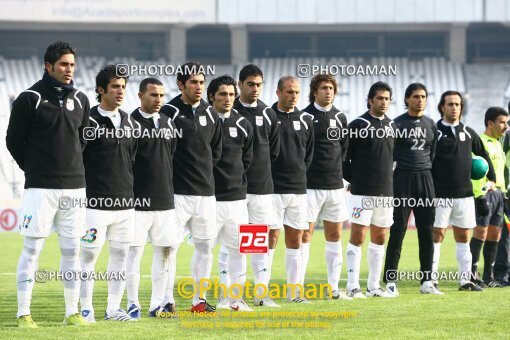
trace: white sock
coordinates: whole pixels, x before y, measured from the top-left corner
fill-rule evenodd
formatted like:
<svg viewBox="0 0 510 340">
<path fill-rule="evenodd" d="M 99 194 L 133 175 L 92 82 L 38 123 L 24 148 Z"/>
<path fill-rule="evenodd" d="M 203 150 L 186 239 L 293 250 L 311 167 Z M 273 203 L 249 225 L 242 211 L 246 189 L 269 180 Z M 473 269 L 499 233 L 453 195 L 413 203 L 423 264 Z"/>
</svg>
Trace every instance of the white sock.
<svg viewBox="0 0 510 340">
<path fill-rule="evenodd" d="M 78 306 L 80 290 L 80 286 L 79 273 L 81 270 L 79 253 L 80 251 L 80 238 L 69 238 L 59 235 L 59 243 L 61 255 L 60 266 L 60 272 L 64 274 L 64 297 L 66 309 L 66 318 L 74 314 L 78 313 Z M 70 275 L 65 273 L 74 273 L 71 278 Z M 66 280 L 66 278 L 70 278 L 70 280 Z"/>
<path fill-rule="evenodd" d="M 140 273 L 140 264 L 143 254 L 144 250 L 144 246 L 130 246 L 129 249 L 128 254 L 127 271 L 126 276 L 127 280 L 126 284 L 127 298 L 127 304 L 128 308 L 134 304 L 137 306 L 141 307 L 139 300 Z"/>
<path fill-rule="evenodd" d="M 268 253 L 267 266 L 268 270 L 267 272 L 268 278 L 268 282 L 270 281 L 272 273 L 272 269 L 273 259 L 275 251 L 275 249 L 268 249 Z"/>
<path fill-rule="evenodd" d="M 163 304 L 169 277 L 168 273 L 168 269 L 169 259 L 172 249 L 171 247 L 165 247 L 153 246 L 153 259 L 151 271 L 152 285 L 152 289 L 150 305 L 149 310 L 151 311 L 157 308 Z"/>
<path fill-rule="evenodd" d="M 246 255 L 242 254 L 239 254 L 239 251 L 233 248 L 228 248 L 229 253 L 228 262 L 228 266 L 232 285 L 231 288 L 232 295 L 229 297 L 236 299 L 242 299 L 246 280 Z"/>
<path fill-rule="evenodd" d="M 463 285 L 470 281 L 471 270 L 472 262 L 472 255 L 470 249 L 469 243 L 462 243 L 456 242 L 456 254 L 460 276 L 460 285 Z"/>
<path fill-rule="evenodd" d="M 126 273 L 127 256 L 129 247 L 129 243 L 123 243 L 115 241 L 110 241 L 110 255 L 108 263 L 107 270 L 110 275 L 117 275 L 116 279 L 110 280 L 108 282 L 107 314 L 112 313 L 120 308 L 120 305 L 124 292 L 126 281 L 122 279 L 118 273 Z"/>
<path fill-rule="evenodd" d="M 360 289 L 359 278 L 360 273 L 361 257 L 362 259 L 361 247 L 355 246 L 349 242 L 347 246 L 346 254 L 347 262 L 347 278 L 348 276 L 347 289 L 349 291 L 357 288 Z"/>
<path fill-rule="evenodd" d="M 301 262 L 302 261 L 301 256 L 301 249 L 292 249 L 286 248 L 286 266 L 287 280 L 287 284 L 290 285 L 287 292 L 287 298 L 296 298 L 297 289 L 292 291 L 292 287 L 296 287 L 299 282 L 300 278 Z"/>
<path fill-rule="evenodd" d="M 17 271 L 17 290 L 18 308 L 17 317 L 25 315 L 30 315 L 30 306 L 33 288 L 35 281 L 35 273 L 38 267 L 38 258 L 43 247 L 45 239 L 43 238 L 39 238 L 25 237 L 23 248 L 18 264 Z"/>
<path fill-rule="evenodd" d="M 192 267 L 193 278 L 197 287 L 196 292 L 193 298 L 193 304 L 194 306 L 199 304 L 201 299 L 204 300 L 206 299 L 205 293 L 201 297 L 199 287 L 204 286 L 202 287 L 207 288 L 206 282 L 202 280 L 206 279 L 210 279 L 211 274 L 213 257 L 212 250 L 214 244 L 214 240 L 208 240 L 198 239 L 194 238 L 195 251 L 193 256 Z"/>
<path fill-rule="evenodd" d="M 369 271 L 367 285 L 368 290 L 373 290 L 381 287 L 379 283 L 381 274 L 383 268 L 384 250 L 384 245 L 378 245 L 374 243 L 370 242 L 368 248 L 367 258 L 368 262 Z"/>
<path fill-rule="evenodd" d="M 439 277 L 438 276 L 438 272 L 440 257 L 441 247 L 441 243 L 434 243 L 434 251 L 432 267 L 433 276 Z M 433 283 L 438 283 L 438 281 L 436 280 L 432 280 Z"/>
<path fill-rule="evenodd" d="M 228 294 L 229 288 L 231 284 L 231 277 L 229 273 L 228 265 L 229 257 L 229 249 L 225 246 L 221 244 L 218 261 L 219 273 L 219 279 L 220 287 L 223 287 L 223 284 L 226 288 L 226 291 L 223 291 L 223 288 L 219 298 L 228 298 Z"/>
<path fill-rule="evenodd" d="M 341 241 L 334 242 L 330 242 L 326 241 L 326 248 L 325 255 L 327 267 L 328 284 L 331 286 L 332 290 L 339 290 L 339 284 L 343 260 L 342 255 L 342 245 Z"/>
<path fill-rule="evenodd" d="M 305 281 L 305 276 L 308 263 L 310 254 L 310 243 L 302 243 L 300 247 L 302 260 L 301 260 L 300 281 L 299 281 L 303 286 Z"/>
<path fill-rule="evenodd" d="M 80 259 L 81 268 L 83 272 L 89 273 L 94 271 L 96 262 L 101 251 L 102 246 L 90 248 L 82 246 L 81 250 Z M 87 310 L 92 311 L 94 310 L 92 301 L 93 301 L 94 280 L 92 275 L 87 275 L 88 280 L 82 280 L 80 290 L 80 298 L 81 310 Z"/>
<path fill-rule="evenodd" d="M 172 250 L 169 257 L 168 262 L 169 262 L 168 267 L 168 279 L 166 291 L 164 300 L 163 305 L 165 305 L 168 303 L 175 304 L 174 293 L 174 287 L 176 271 L 176 262 L 177 254 L 180 244 L 180 243 L 172 247 Z"/>
<path fill-rule="evenodd" d="M 268 287 L 270 277 L 269 274 L 268 264 L 269 258 L 268 254 L 251 254 L 251 261 L 254 278 L 254 284 L 256 288 L 256 292 L 254 292 L 254 297 L 258 299 L 262 298 L 264 294 L 264 290 L 263 286 Z M 266 294 L 268 291 L 267 287 Z"/>
</svg>

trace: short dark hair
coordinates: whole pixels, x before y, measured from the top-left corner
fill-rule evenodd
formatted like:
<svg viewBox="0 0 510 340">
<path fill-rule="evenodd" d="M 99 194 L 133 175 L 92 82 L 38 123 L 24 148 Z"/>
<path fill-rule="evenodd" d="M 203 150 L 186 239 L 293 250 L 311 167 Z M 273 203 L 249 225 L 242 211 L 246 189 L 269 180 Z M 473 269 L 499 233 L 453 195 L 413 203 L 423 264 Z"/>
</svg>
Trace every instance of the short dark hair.
<svg viewBox="0 0 510 340">
<path fill-rule="evenodd" d="M 236 82 L 230 75 L 224 75 L 211 80 L 211 81 L 207 89 L 207 97 L 208 101 L 212 106 L 212 101 L 210 98 L 211 96 L 214 97 L 218 90 L 221 85 L 232 85 L 234 88 L 236 98 L 238 95 L 237 89 Z"/>
<path fill-rule="evenodd" d="M 177 72 L 177 83 L 181 82 L 183 86 L 185 84 L 187 80 L 191 78 L 192 75 L 197 75 L 202 74 L 204 77 L 204 81 L 205 79 L 205 74 L 203 70 L 203 68 L 199 63 L 193 62 L 188 62 L 180 66 L 180 71 Z"/>
<path fill-rule="evenodd" d="M 107 92 L 107 87 L 112 78 L 125 79 L 127 85 L 127 83 L 129 78 L 127 73 L 123 73 L 125 68 L 121 67 L 117 67 L 120 65 L 110 65 L 112 64 L 106 66 L 100 70 L 96 77 L 96 86 L 95 91 L 98 102 L 101 102 L 101 95 L 99 92 L 99 87 L 103 88 L 104 91 Z"/>
<path fill-rule="evenodd" d="M 239 75 L 239 80 L 240 82 L 244 82 L 248 77 L 252 76 L 254 77 L 259 76 L 263 79 L 263 73 L 261 69 L 257 66 L 253 64 L 250 64 L 246 65 L 240 70 Z"/>
<path fill-rule="evenodd" d="M 283 90 L 283 84 L 288 81 L 291 80 L 298 82 L 297 78 L 293 76 L 287 75 L 282 77 L 278 80 L 277 87 L 278 90 L 281 91 Z"/>
<path fill-rule="evenodd" d="M 370 87 L 367 97 L 367 108 L 370 109 L 370 107 L 369 100 L 374 98 L 379 91 L 388 91 L 390 94 L 390 100 L 392 97 L 392 90 L 390 86 L 386 83 L 381 81 L 379 81 L 375 83 Z"/>
<path fill-rule="evenodd" d="M 428 91 L 425 85 L 421 83 L 412 83 L 406 88 L 405 93 L 405 95 L 404 104 L 407 109 L 408 105 L 406 99 L 410 98 L 413 92 L 417 90 L 424 90 L 426 94 L 426 97 L 428 97 Z"/>
<path fill-rule="evenodd" d="M 488 127 L 488 122 L 490 121 L 495 122 L 500 115 L 505 116 L 509 116 L 509 114 L 504 108 L 500 107 L 489 107 L 485 113 L 484 121 L 485 127 Z"/>
<path fill-rule="evenodd" d="M 150 78 L 146 78 L 141 81 L 139 87 L 139 92 L 143 93 L 147 91 L 147 86 L 150 84 L 161 86 L 163 86 L 163 83 L 159 80 L 156 78 L 152 78 L 148 77 Z"/>
<path fill-rule="evenodd" d="M 315 101 L 315 97 L 314 92 L 316 92 L 319 88 L 322 82 L 327 82 L 332 84 L 334 88 L 334 93 L 337 94 L 338 89 L 338 85 L 336 80 L 334 76 L 327 74 L 316 74 L 312 79 L 310 83 L 309 101 L 312 105 Z"/>
<path fill-rule="evenodd" d="M 76 55 L 76 49 L 68 43 L 63 41 L 57 41 L 47 47 L 44 57 L 44 63 L 49 63 L 53 66 L 63 55 L 70 54 Z"/>
<path fill-rule="evenodd" d="M 448 90 L 441 95 L 440 101 L 437 108 L 442 118 L 443 116 L 442 107 L 444 106 L 446 101 L 446 97 L 449 96 L 455 95 L 460 97 L 460 99 L 461 113 L 462 113 L 464 106 L 463 98 L 460 92 L 451 90 Z"/>
</svg>

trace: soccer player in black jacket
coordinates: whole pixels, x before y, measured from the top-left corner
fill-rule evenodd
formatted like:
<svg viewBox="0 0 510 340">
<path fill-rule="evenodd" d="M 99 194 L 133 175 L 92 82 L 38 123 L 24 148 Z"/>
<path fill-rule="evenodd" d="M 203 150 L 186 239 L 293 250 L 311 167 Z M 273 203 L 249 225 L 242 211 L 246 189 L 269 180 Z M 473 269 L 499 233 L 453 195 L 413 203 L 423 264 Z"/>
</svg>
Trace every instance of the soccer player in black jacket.
<svg viewBox="0 0 510 340">
<path fill-rule="evenodd" d="M 201 279 L 209 279 L 211 273 L 213 256 L 212 251 L 216 234 L 216 209 L 215 188 L 213 168 L 220 159 L 222 147 L 222 131 L 217 112 L 205 101 L 201 98 L 205 85 L 205 76 L 201 71 L 200 65 L 189 62 L 180 68 L 184 71 L 177 76 L 177 81 L 181 94 L 162 107 L 160 112 L 170 117 L 183 135 L 178 142 L 174 157 L 174 171 L 173 176 L 175 207 L 178 221 L 180 226 L 186 226 L 190 231 L 194 241 L 195 251 L 192 261 L 192 272 L 196 287 L 203 283 Z M 215 309 L 207 303 L 204 294 L 197 290 L 193 298 L 192 312 L 211 312 Z"/>
<path fill-rule="evenodd" d="M 289 302 L 300 303 L 310 303 L 304 296 L 304 292 L 299 286 L 301 277 L 300 273 L 302 260 L 300 247 L 304 231 L 309 229 L 307 218 L 306 172 L 311 163 L 313 155 L 314 139 L 313 122 L 309 114 L 303 113 L 295 107 L 299 97 L 300 87 L 296 77 L 286 76 L 279 79 L 277 90 L 278 101 L 272 107 L 277 114 L 280 138 L 280 150 L 278 158 L 272 167 L 272 173 L 274 185 L 274 199 L 277 221 L 271 228 L 269 236 L 269 248 L 275 250 L 280 230 L 283 226 L 285 230 L 287 283 L 289 288 L 286 293 Z"/>
<path fill-rule="evenodd" d="M 74 88 L 73 77 L 75 66 L 75 49 L 67 42 L 56 42 L 48 47 L 44 56 L 44 73 L 43 78 L 18 96 L 13 103 L 7 131 L 6 142 L 9 152 L 25 174 L 25 190 L 21 210 L 22 222 L 20 226 L 21 234 L 25 236 L 22 252 L 17 266 L 18 328 L 38 328 L 30 314 L 30 305 L 38 259 L 46 238 L 50 235 L 53 224 L 59 236 L 59 244 L 61 253 L 60 272 L 79 272 L 79 238 L 82 234 L 85 223 L 85 208 L 81 206 L 72 206 L 71 203 L 85 198 L 85 174 L 81 153 L 86 142 L 82 137 L 82 131 L 88 125 L 89 102 L 85 94 Z M 82 325 L 87 324 L 78 312 L 79 280 L 64 280 L 64 295 L 66 311 L 64 323 L 70 325 Z"/>
<path fill-rule="evenodd" d="M 469 231 L 476 226 L 475 207 L 471 177 L 472 153 L 485 159 L 489 165 L 488 179 L 493 182 L 496 178 L 492 164 L 479 136 L 474 130 L 460 122 L 461 115 L 463 108 L 463 100 L 461 94 L 456 91 L 447 91 L 442 94 L 438 107 L 442 119 L 437 122 L 438 132 L 438 141 L 432 171 L 434 182 L 436 197 L 440 199 L 453 199 L 453 207 L 441 205 L 437 207 L 433 231 L 434 252 L 433 263 L 433 272 L 437 272 L 439 264 L 441 243 L 444 238 L 447 226 L 451 225 L 456 243 L 456 252 L 459 269 L 461 290 L 479 291 L 483 290 L 471 281 L 471 274 L 472 256 L 469 245 Z"/>
<path fill-rule="evenodd" d="M 212 80 L 207 89 L 207 96 L 209 101 L 218 113 L 223 132 L 222 154 L 220 159 L 214 168 L 215 188 L 217 211 L 217 224 L 218 240 L 222 247 L 226 247 L 228 252 L 227 274 L 232 284 L 233 296 L 223 296 L 220 302 L 229 302 L 217 307 L 240 311 L 253 311 L 242 298 L 246 276 L 246 254 L 239 254 L 239 225 L 248 223 L 248 215 L 246 201 L 246 191 L 247 185 L 246 172 L 253 158 L 253 133 L 251 124 L 232 107 L 237 94 L 236 83 L 230 75 L 225 75 Z"/>
<path fill-rule="evenodd" d="M 393 208 L 391 204 L 393 193 L 393 159 L 395 128 L 394 122 L 385 115 L 388 109 L 393 92 L 387 83 L 377 82 L 369 89 L 367 106 L 369 110 L 354 120 L 349 125 L 349 143 L 347 155 L 344 164 L 344 178 L 350 182 L 351 199 L 349 203 L 350 209 L 351 233 L 346 253 L 348 280 L 347 284 L 348 296 L 352 298 L 381 297 L 392 297 L 386 291 L 380 288 L 379 281 L 382 269 L 384 254 L 384 244 L 388 228 L 393 224 Z M 370 243 L 368 247 L 368 263 L 369 271 L 366 297 L 361 291 L 359 281 L 361 250 L 368 228 L 370 228 Z"/>
<path fill-rule="evenodd" d="M 263 73 L 257 65 L 249 64 L 242 68 L 239 74 L 239 83 L 240 94 L 234 103 L 234 108 L 245 118 L 250 122 L 253 130 L 253 160 L 246 174 L 248 183 L 247 191 L 248 223 L 272 225 L 275 221 L 273 196 L 273 182 L 271 174 L 271 166 L 277 157 L 280 149 L 279 136 L 278 132 L 279 126 L 274 110 L 259 99 L 263 84 Z M 254 282 L 258 289 L 258 293 L 254 295 L 254 306 L 275 307 L 280 307 L 268 296 L 260 298 L 264 292 L 261 285 L 268 286 L 270 275 L 270 265 L 275 249 L 270 249 L 268 254 L 251 254 L 251 261 L 254 277 Z M 225 266 L 227 255 L 224 248 L 220 248 L 220 272 L 222 272 L 221 267 Z"/>
<path fill-rule="evenodd" d="M 397 130 L 401 133 L 395 140 L 394 160 L 396 164 L 393 175 L 394 197 L 402 199 L 398 206 L 394 207 L 393 218 L 394 222 L 390 230 L 390 235 L 387 247 L 383 281 L 387 283 L 387 293 L 397 296 L 399 295 L 396 285 L 396 273 L 409 218 L 411 211 L 414 213 L 419 242 L 419 248 L 420 270 L 423 275 L 420 292 L 424 294 L 443 294 L 435 288 L 431 280 L 433 253 L 432 231 L 435 215 L 434 197 L 435 199 L 434 186 L 431 172 L 437 141 L 437 128 L 435 122 L 424 114 L 428 95 L 425 85 L 418 83 L 411 83 L 405 91 L 405 105 L 407 112 L 394 119 Z"/>
<path fill-rule="evenodd" d="M 337 109 L 333 104 L 338 85 L 336 79 L 330 75 L 318 74 L 311 79 L 309 97 L 310 105 L 302 111 L 312 115 L 315 136 L 313 160 L 307 172 L 307 190 L 309 230 L 305 230 L 301 247 L 302 257 L 301 284 L 304 284 L 306 270 L 309 257 L 309 250 L 314 228 L 314 224 L 318 218 L 323 220 L 326 243 L 325 255 L 327 268 L 328 282 L 332 289 L 331 293 L 333 298 L 351 300 L 345 293 L 339 289 L 339 283 L 342 264 L 342 249 L 341 238 L 342 224 L 348 217 L 345 199 L 345 189 L 343 184 L 342 163 L 345 159 L 347 151 L 348 135 L 342 133 L 347 127 L 347 120 L 344 114 Z"/>
<path fill-rule="evenodd" d="M 109 258 L 107 272 L 112 273 L 125 272 L 129 245 L 134 239 L 134 221 L 133 166 L 136 150 L 136 141 L 132 130 L 140 128 L 140 124 L 135 121 L 125 112 L 119 109 L 125 99 L 127 75 L 118 74 L 116 65 L 107 65 L 96 75 L 96 91 L 99 104 L 91 108 L 89 128 L 83 133 L 89 140 L 83 154 L 83 161 L 85 166 L 86 188 L 88 202 L 86 212 L 86 232 L 82 239 L 81 265 L 84 272 L 93 272 L 102 247 L 107 238 L 109 242 Z M 121 278 L 108 280 L 108 303 L 104 320 L 119 321 L 135 321 L 120 306 L 126 282 Z M 82 315 L 91 322 L 95 322 L 94 311 L 92 303 L 94 280 L 90 278 L 82 281 L 80 297 Z"/>
<path fill-rule="evenodd" d="M 166 291 L 173 292 L 173 284 L 175 276 L 175 254 L 183 234 L 178 227 L 174 206 L 172 175 L 173 171 L 172 160 L 176 147 L 178 135 L 174 124 L 168 116 L 158 114 L 162 105 L 165 92 L 163 84 L 157 78 L 146 78 L 140 83 L 138 96 L 140 100 L 140 107 L 131 112 L 131 118 L 137 121 L 141 127 L 138 143 L 135 163 L 133 167 L 134 179 L 134 194 L 136 199 L 143 200 L 150 200 L 150 206 L 135 206 L 135 237 L 129 248 L 127 271 L 127 313 L 134 318 L 141 318 L 141 308 L 138 298 L 138 293 L 140 281 L 140 264 L 145 244 L 150 241 L 153 249 L 152 274 L 152 291 L 149 309 L 149 317 L 157 317 L 158 313 L 172 313 L 176 311 L 173 295 L 169 297 L 170 301 L 164 301 Z"/>
</svg>

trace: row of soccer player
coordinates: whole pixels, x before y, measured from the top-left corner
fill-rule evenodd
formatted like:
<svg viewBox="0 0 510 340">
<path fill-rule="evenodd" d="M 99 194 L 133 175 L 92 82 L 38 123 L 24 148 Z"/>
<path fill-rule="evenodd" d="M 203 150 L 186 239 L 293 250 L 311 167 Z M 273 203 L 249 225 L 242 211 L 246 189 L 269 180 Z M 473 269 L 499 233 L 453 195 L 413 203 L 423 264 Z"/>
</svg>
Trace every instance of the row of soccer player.
<svg viewBox="0 0 510 340">
<path fill-rule="evenodd" d="M 287 284 L 303 284 L 314 222 L 319 218 L 324 221 L 328 278 L 334 298 L 350 299 L 364 297 L 359 286 L 360 248 L 370 225 L 371 237 L 368 254 L 369 272 L 367 296 L 393 297 L 398 295 L 395 284 L 389 279 L 387 292 L 379 286 L 387 229 L 391 227 L 385 273 L 396 269 L 407 222 L 412 207 L 364 206 L 365 200 L 383 197 L 454 198 L 454 207 L 413 208 L 420 242 L 421 270 L 425 273 L 421 293 L 440 294 L 430 278 L 433 257 L 439 254 L 434 238 L 444 235 L 444 227 L 454 225 L 460 271 L 465 274 L 471 272 L 471 253 L 467 241 L 469 229 L 474 227 L 475 210 L 471 180 L 471 152 L 484 157 L 490 166 L 486 188 L 501 193 L 502 186 L 481 140 L 474 131 L 460 123 L 462 96 L 454 90 L 443 94 L 439 107 L 444 119 L 436 124 L 423 115 L 428 91 L 422 84 L 411 84 L 405 92 L 407 112 L 392 122 L 386 115 L 391 98 L 391 88 L 383 82 L 372 84 L 367 97 L 368 111 L 348 125 L 349 137 L 331 138 L 331 128 L 346 128 L 346 117 L 332 105 L 337 89 L 336 79 L 325 74 L 313 77 L 310 88 L 310 105 L 302 112 L 295 107 L 300 93 L 299 83 L 293 76 L 282 77 L 278 83 L 278 101 L 270 108 L 258 99 L 263 81 L 262 71 L 254 65 L 247 65 L 241 70 L 238 83 L 228 75 L 212 80 L 207 90 L 209 104 L 202 99 L 205 81 L 204 74 L 181 74 L 176 78 L 181 94 L 163 106 L 164 86 L 155 78 L 146 79 L 140 83 L 140 107 L 130 114 L 118 109 L 124 101 L 127 78 L 113 64 L 103 68 L 96 77 L 97 106 L 90 108 L 87 97 L 73 87 L 74 50 L 68 43 L 59 42 L 47 47 L 44 77 L 14 101 L 7 134 L 7 147 L 25 174 L 25 191 L 22 205 L 24 245 L 18 266 L 18 326 L 36 327 L 30 315 L 30 303 L 37 258 L 53 225 L 59 235 L 62 272 L 93 271 L 104 241 L 108 238 L 110 247 L 109 272 L 127 271 L 128 311 L 119 308 L 125 286 L 123 279 L 108 282 L 108 303 L 105 320 L 134 321 L 142 315 L 138 298 L 140 260 L 147 240 L 153 244 L 152 289 L 149 317 L 176 310 L 173 292 L 177 250 L 186 233 L 192 234 L 195 250 L 190 268 L 196 287 L 211 275 L 212 249 L 217 241 L 222 244 L 219 263 L 231 281 L 241 288 L 246 280 L 246 257 L 238 252 L 238 224 L 249 223 L 270 225 L 268 254 L 254 254 L 251 258 L 256 284 L 268 286 L 270 280 L 272 259 L 281 227 L 285 229 Z M 92 303 L 93 280 L 64 280 L 65 324 L 85 325 L 96 320 Z M 342 222 L 350 217 L 352 229 L 347 252 L 348 293 L 339 289 L 342 255 L 341 238 Z M 503 109 L 492 108 L 487 111 L 486 123 L 489 133 L 504 133 L 508 114 Z M 206 294 L 196 291 L 191 312 L 210 312 L 215 310 L 206 300 Z M 97 199 L 101 204 L 86 208 L 82 205 L 61 207 L 62 196 L 75 201 Z M 243 299 L 220 301 L 233 310 L 251 310 Z M 272 299 L 258 291 L 255 306 L 279 307 Z M 406 130 L 423 138 L 394 138 L 396 130 Z M 460 287 L 464 290 L 480 290 L 479 286 L 464 277 Z M 350 182 L 351 200 L 347 210 L 343 177 Z M 302 290 L 287 299 L 295 303 L 307 303 Z M 140 138 L 116 132 L 136 129 L 147 132 Z M 130 202 L 151 202 L 132 206 L 108 205 L 103 202 Z M 384 131 L 384 139 L 376 132 L 359 139 L 361 130 Z M 486 224 L 497 225 L 495 209 Z M 171 134 L 152 133 L 166 128 Z M 398 164 L 393 172 L 394 158 Z"/>
</svg>

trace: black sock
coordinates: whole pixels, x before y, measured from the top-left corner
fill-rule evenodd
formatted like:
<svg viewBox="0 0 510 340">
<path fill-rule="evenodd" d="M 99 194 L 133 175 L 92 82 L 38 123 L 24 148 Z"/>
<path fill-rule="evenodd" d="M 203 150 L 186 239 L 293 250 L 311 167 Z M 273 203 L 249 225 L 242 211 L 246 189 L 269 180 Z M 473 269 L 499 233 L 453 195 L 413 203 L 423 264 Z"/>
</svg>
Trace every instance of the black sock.
<svg viewBox="0 0 510 340">
<path fill-rule="evenodd" d="M 491 281 L 493 278 L 493 269 L 495 261 L 497 250 L 498 245 L 498 241 L 485 241 L 484 250 L 483 248 L 484 263 L 483 280 L 486 282 Z"/>
<path fill-rule="evenodd" d="M 470 242 L 470 249 L 472 256 L 472 274 L 474 278 L 478 278 L 477 270 L 478 268 L 478 264 L 480 257 L 481 250 L 484 243 L 485 242 L 481 240 L 473 237 Z"/>
</svg>

